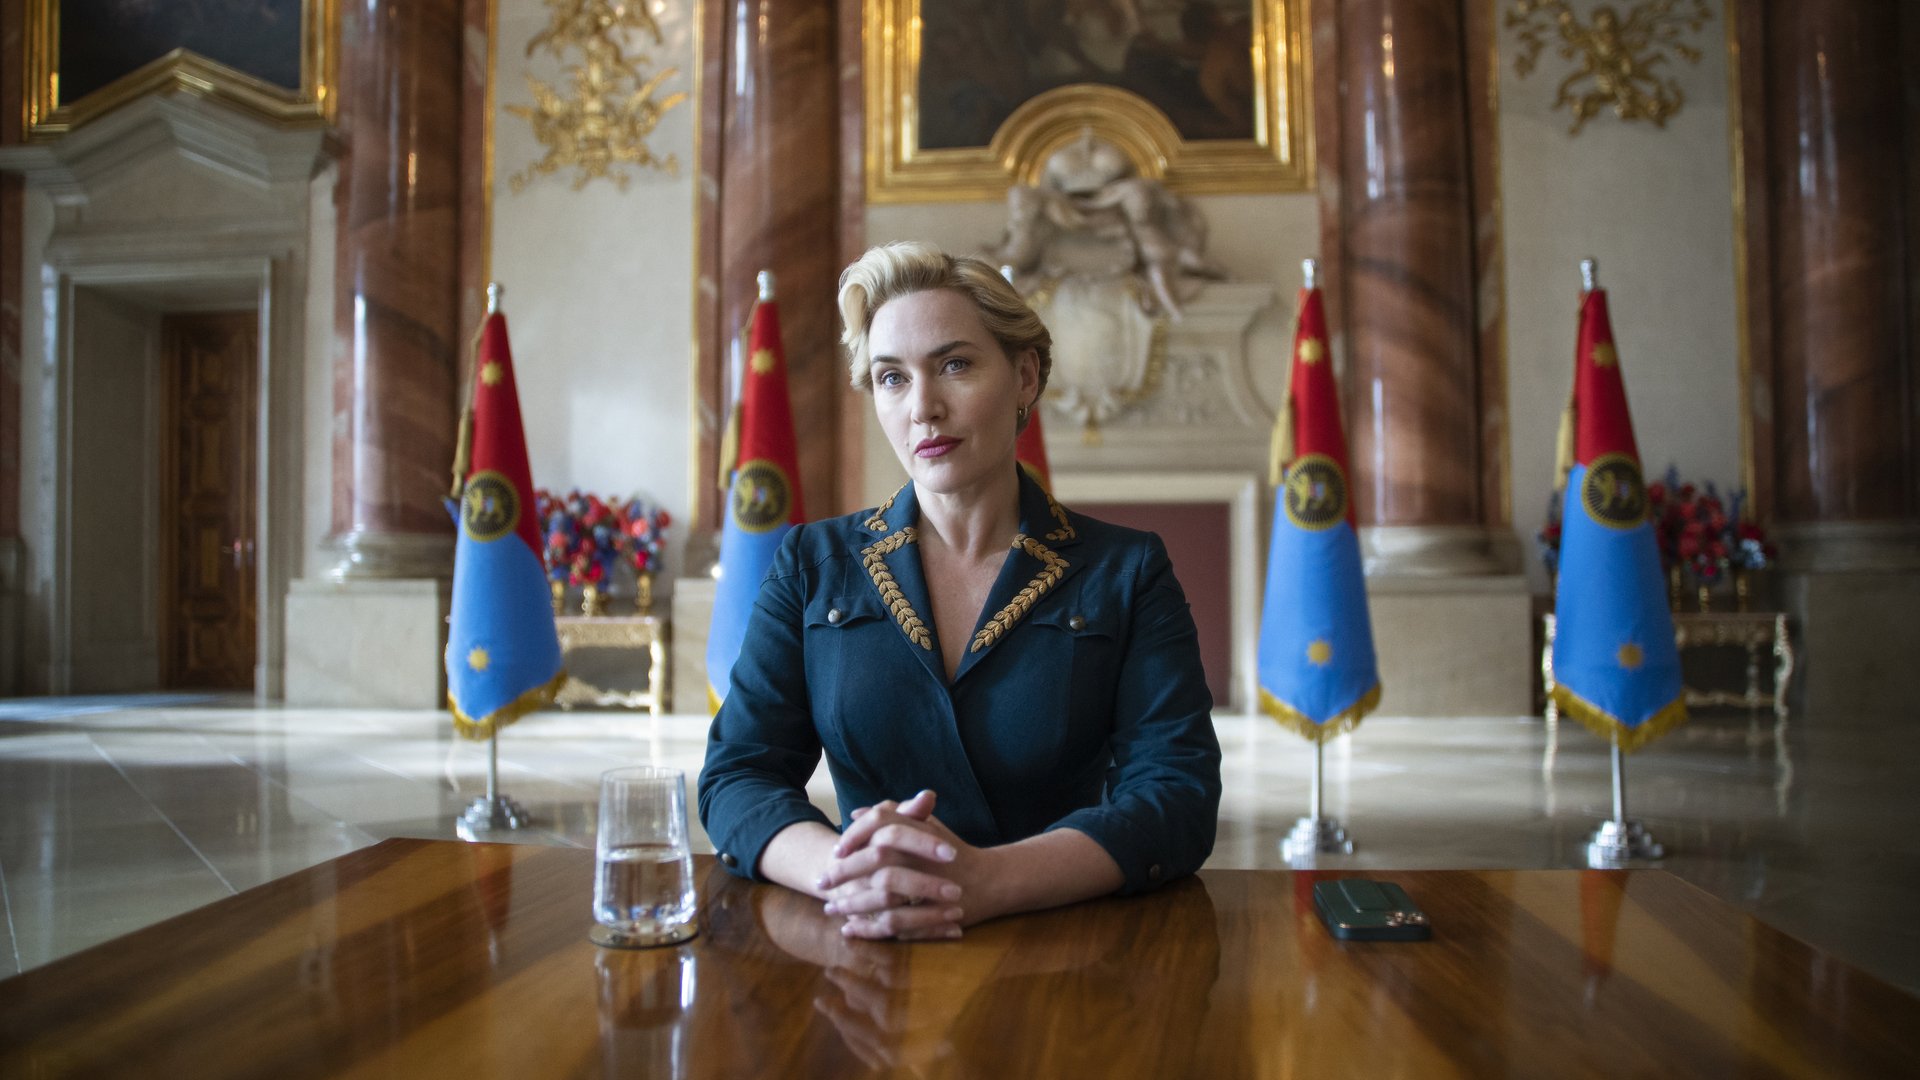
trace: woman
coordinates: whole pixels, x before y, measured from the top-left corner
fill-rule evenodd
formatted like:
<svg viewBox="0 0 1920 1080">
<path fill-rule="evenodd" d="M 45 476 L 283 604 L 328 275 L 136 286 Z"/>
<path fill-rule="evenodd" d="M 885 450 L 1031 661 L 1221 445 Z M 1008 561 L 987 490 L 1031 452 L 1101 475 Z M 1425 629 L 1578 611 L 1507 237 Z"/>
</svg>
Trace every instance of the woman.
<svg viewBox="0 0 1920 1080">
<path fill-rule="evenodd" d="M 879 509 L 798 527 L 786 537 L 762 587 L 699 780 L 699 813 L 726 867 L 823 898 L 849 937 L 956 938 L 964 927 L 1002 915 L 1147 888 L 1198 869 L 1212 849 L 1220 793 L 1219 754 L 1191 616 L 1158 537 L 1086 519 L 1059 506 L 1015 464 L 1015 440 L 1044 389 L 1051 362 L 1048 330 L 990 265 L 912 242 L 873 248 L 842 274 L 839 298 L 854 387 L 871 393 L 878 420 L 911 480 Z M 838 834 L 803 791 L 824 749 L 846 829 Z"/>
</svg>

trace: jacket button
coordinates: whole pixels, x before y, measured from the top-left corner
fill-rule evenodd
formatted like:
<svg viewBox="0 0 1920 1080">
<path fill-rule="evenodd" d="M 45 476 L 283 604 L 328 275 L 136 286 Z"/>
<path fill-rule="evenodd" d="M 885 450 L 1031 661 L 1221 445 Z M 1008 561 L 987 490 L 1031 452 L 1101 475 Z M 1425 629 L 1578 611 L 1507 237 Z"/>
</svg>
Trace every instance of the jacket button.
<svg viewBox="0 0 1920 1080">
<path fill-rule="evenodd" d="M 1164 877 L 1162 867 L 1158 864 L 1154 864 L 1149 867 L 1147 874 L 1150 881 L 1159 882 Z"/>
<path fill-rule="evenodd" d="M 843 614 L 839 608 L 833 608 L 828 612 L 827 617 L 828 622 L 833 625 L 838 625 L 843 619 Z"/>
<path fill-rule="evenodd" d="M 732 853 L 721 853 L 718 860 L 725 866 L 729 868 L 733 868 L 737 866 L 737 859 Z"/>
<path fill-rule="evenodd" d="M 1070 617 L 1068 624 L 1070 629 L 1077 632 L 1085 629 L 1086 621 L 1084 617 L 1076 614 Z"/>
</svg>

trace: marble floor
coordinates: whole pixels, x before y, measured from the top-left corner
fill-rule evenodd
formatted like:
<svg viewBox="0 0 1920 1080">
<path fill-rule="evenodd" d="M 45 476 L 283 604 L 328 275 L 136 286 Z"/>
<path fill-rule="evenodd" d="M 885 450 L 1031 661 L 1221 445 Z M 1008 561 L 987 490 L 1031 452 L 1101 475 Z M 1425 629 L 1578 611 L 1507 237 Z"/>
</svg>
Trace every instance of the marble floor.
<svg viewBox="0 0 1920 1080">
<path fill-rule="evenodd" d="M 455 739 L 444 713 L 261 708 L 248 701 L 153 696 L 0 700 L 0 977 L 11 975 L 390 836 L 453 838 L 456 814 L 484 788 L 486 746 Z M 1906 916 L 1920 901 L 1920 818 L 1912 783 L 1920 730 L 1909 715 L 1796 719 L 1777 728 L 1770 714 L 1706 714 L 1630 759 L 1630 807 L 1672 851 L 1663 867 L 1777 927 L 1920 994 L 1920 923 Z M 1375 717 L 1326 752 L 1327 810 L 1349 824 L 1359 851 L 1322 864 L 1378 868 L 1568 868 L 1582 865 L 1586 836 L 1611 807 L 1607 747 L 1582 729 L 1525 718 L 1431 720 Z M 591 846 L 597 774 L 619 764 L 662 763 L 697 771 L 704 743 L 705 717 L 557 711 L 527 718 L 500 739 L 501 787 L 537 817 L 518 842 Z M 1224 714 L 1215 719 L 1226 751 L 1225 798 L 1212 867 L 1282 867 L 1276 844 L 1306 807 L 1311 747 L 1266 721 Z M 832 807 L 824 770 L 811 785 L 816 802 Z"/>
</svg>

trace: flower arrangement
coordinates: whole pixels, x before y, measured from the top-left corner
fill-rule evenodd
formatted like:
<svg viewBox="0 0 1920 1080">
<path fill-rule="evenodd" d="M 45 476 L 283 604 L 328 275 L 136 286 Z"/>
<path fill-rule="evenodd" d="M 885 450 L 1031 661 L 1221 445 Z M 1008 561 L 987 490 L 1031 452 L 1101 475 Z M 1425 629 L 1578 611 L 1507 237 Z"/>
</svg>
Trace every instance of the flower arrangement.
<svg viewBox="0 0 1920 1080">
<path fill-rule="evenodd" d="M 639 497 L 607 499 L 575 489 L 559 497 L 543 489 L 536 492 L 536 512 L 546 538 L 542 554 L 548 577 L 557 590 L 571 584 L 599 592 L 617 567 L 630 567 L 638 575 L 648 575 L 659 567 L 671 517 L 666 510 Z"/>
<path fill-rule="evenodd" d="M 1778 553 L 1761 526 L 1745 517 L 1747 493 L 1738 490 L 1725 500 L 1711 481 L 1699 484 L 1681 481 L 1676 467 L 1670 465 L 1663 479 L 1647 486 L 1648 516 L 1654 528 L 1663 568 L 1670 576 L 1682 571 L 1701 588 L 1710 590 L 1724 581 L 1731 572 L 1763 569 L 1772 565 Z M 1560 499 L 1550 499 L 1547 521 L 1536 534 L 1536 547 L 1549 575 L 1557 574 L 1562 533 Z"/>
<path fill-rule="evenodd" d="M 1654 521 L 1664 568 L 1680 567 L 1702 587 L 1711 588 L 1723 581 L 1731 570 L 1756 570 L 1771 566 L 1778 553 L 1759 524 L 1745 519 L 1746 492 L 1738 489 L 1725 501 L 1711 480 L 1703 484 L 1681 481 L 1676 467 L 1670 465 L 1663 480 L 1647 486 L 1650 519 Z"/>
</svg>

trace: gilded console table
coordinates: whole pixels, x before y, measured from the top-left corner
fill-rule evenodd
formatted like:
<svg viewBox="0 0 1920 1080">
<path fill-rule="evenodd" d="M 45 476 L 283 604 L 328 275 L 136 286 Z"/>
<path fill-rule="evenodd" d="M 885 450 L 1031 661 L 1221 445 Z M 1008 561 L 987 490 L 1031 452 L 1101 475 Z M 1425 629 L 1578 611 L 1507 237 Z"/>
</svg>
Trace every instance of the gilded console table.
<svg viewBox="0 0 1920 1080">
<path fill-rule="evenodd" d="M 1787 695 L 1795 665 L 1787 614 L 1774 612 L 1729 612 L 1725 613 L 1677 613 L 1673 616 L 1676 645 L 1683 652 L 1690 648 L 1720 646 L 1744 648 L 1747 659 L 1744 693 L 1713 689 L 1683 688 L 1688 707 L 1726 706 L 1752 708 L 1771 706 L 1777 717 L 1785 718 Z M 1557 719 L 1557 708 L 1550 695 L 1555 683 L 1552 658 L 1556 627 L 1555 615 L 1549 612 L 1543 616 L 1544 643 L 1541 658 L 1541 669 L 1548 694 L 1547 717 L 1550 723 Z M 1761 649 L 1769 650 L 1775 662 L 1771 694 L 1763 693 L 1760 679 Z"/>
<path fill-rule="evenodd" d="M 555 619 L 568 676 L 555 701 L 564 710 L 580 705 L 617 706 L 633 709 L 645 709 L 655 716 L 663 714 L 667 697 L 667 664 L 668 620 L 657 616 L 562 616 Z M 603 687 L 584 679 L 569 658 L 585 649 L 613 649 L 633 652 L 637 664 L 640 654 L 645 653 L 646 689 L 636 691 Z M 588 673 L 594 678 L 604 681 L 597 673 Z"/>
</svg>

